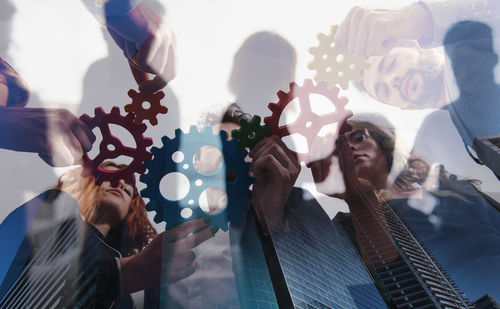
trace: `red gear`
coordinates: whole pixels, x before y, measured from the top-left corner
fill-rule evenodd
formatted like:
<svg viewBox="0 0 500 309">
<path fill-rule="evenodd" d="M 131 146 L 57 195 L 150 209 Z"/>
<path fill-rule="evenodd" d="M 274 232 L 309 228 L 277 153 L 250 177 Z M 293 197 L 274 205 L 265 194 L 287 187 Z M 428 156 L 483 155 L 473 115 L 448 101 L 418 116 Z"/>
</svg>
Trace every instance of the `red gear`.
<svg viewBox="0 0 500 309">
<path fill-rule="evenodd" d="M 336 86 L 331 90 L 328 89 L 327 82 L 324 81 L 314 85 L 312 79 L 305 79 L 302 87 L 294 82 L 290 82 L 290 91 L 286 93 L 280 90 L 277 93 L 279 100 L 277 103 L 269 103 L 268 107 L 272 112 L 271 116 L 265 117 L 264 123 L 272 128 L 271 132 L 266 136 L 276 135 L 282 137 L 297 133 L 302 135 L 307 139 L 308 152 L 302 155 L 308 157 L 311 150 L 313 140 L 324 126 L 337 122 L 338 124 L 335 134 L 335 138 L 339 134 L 343 134 L 350 127 L 344 125 L 345 121 L 352 116 L 352 112 L 344 108 L 348 101 L 346 97 L 338 97 L 339 90 Z M 309 99 L 309 94 L 319 94 L 328 98 L 334 104 L 336 111 L 322 115 L 318 115 L 312 111 Z M 297 97 L 300 105 L 300 114 L 295 121 L 291 124 L 279 127 L 279 121 L 285 107 Z"/>
<path fill-rule="evenodd" d="M 153 93 L 139 93 L 132 89 L 128 90 L 128 96 L 132 99 L 132 103 L 125 105 L 124 110 L 129 113 L 134 113 L 136 117 L 135 117 L 134 121 L 136 125 L 140 124 L 145 120 L 143 119 L 148 119 L 151 125 L 158 125 L 157 117 L 158 114 L 165 114 L 168 112 L 168 108 L 165 106 L 160 104 L 160 100 L 165 96 L 164 92 L 160 91 Z M 146 109 L 142 106 L 144 102 L 150 102 L 150 107 Z"/>
<path fill-rule="evenodd" d="M 96 184 L 99 185 L 104 181 L 110 181 L 113 186 L 118 186 L 120 178 L 129 183 L 133 181 L 134 172 L 142 174 L 147 170 L 141 165 L 145 161 L 151 161 L 152 155 L 145 149 L 153 144 L 152 139 L 142 136 L 146 129 L 146 124 L 134 125 L 134 114 L 129 114 L 121 117 L 119 107 L 114 106 L 109 114 L 106 114 L 101 107 L 95 109 L 95 117 L 91 118 L 88 114 L 81 115 L 80 120 L 87 124 L 91 130 L 97 127 L 100 129 L 103 139 L 99 146 L 99 153 L 94 159 L 90 159 L 86 153 L 80 163 L 84 168 L 82 172 L 82 177 L 86 177 L 92 174 L 96 179 Z M 108 124 L 116 124 L 126 129 L 133 137 L 136 144 L 136 148 L 127 147 L 122 144 L 120 140 L 111 134 Z M 119 170 L 111 171 L 100 168 L 100 164 L 106 160 L 116 158 L 123 155 L 133 158 L 133 161 L 125 168 Z M 113 151 L 108 148 L 110 145 L 114 147 Z"/>
</svg>

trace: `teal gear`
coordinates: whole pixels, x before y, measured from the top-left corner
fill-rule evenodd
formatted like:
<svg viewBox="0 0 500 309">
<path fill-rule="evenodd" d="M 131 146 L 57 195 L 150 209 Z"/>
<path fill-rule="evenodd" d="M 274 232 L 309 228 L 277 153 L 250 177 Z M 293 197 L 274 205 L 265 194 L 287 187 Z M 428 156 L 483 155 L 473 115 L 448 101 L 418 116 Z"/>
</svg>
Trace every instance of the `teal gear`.
<svg viewBox="0 0 500 309">
<path fill-rule="evenodd" d="M 196 126 L 191 126 L 187 134 L 176 128 L 175 138 L 171 139 L 166 136 L 162 137 L 163 147 L 159 148 L 155 147 L 151 149 L 153 160 L 144 164 L 149 171 L 140 177 L 141 181 L 148 186 L 140 192 L 143 198 L 150 198 L 145 210 L 157 212 L 154 218 L 155 223 L 166 222 L 166 230 L 185 222 L 200 218 L 210 218 L 210 224 L 220 227 L 223 231 L 227 231 L 229 221 L 236 222 L 249 210 L 251 194 L 250 187 L 253 179 L 249 174 L 250 163 L 244 162 L 247 152 L 237 150 L 237 141 L 233 139 L 228 141 L 226 131 L 221 131 L 217 134 L 213 134 L 212 129 L 209 125 L 199 132 Z M 189 191 L 181 200 L 170 200 L 162 195 L 160 191 L 160 183 L 163 177 L 170 173 L 180 173 L 187 177 L 190 186 Z M 222 154 L 223 162 L 216 172 L 209 174 L 200 173 L 194 166 L 194 158 L 199 149 L 204 146 L 212 146 L 218 149 Z M 208 188 L 215 188 L 225 191 L 227 195 L 227 203 L 225 209 L 215 214 L 209 214 L 202 209 L 199 202 L 201 193 Z M 173 154 L 180 151 L 183 155 L 181 159 L 174 161 Z M 187 216 L 184 210 L 184 216 L 180 214 L 184 209 L 188 209 L 187 213 L 192 215 Z"/>
</svg>

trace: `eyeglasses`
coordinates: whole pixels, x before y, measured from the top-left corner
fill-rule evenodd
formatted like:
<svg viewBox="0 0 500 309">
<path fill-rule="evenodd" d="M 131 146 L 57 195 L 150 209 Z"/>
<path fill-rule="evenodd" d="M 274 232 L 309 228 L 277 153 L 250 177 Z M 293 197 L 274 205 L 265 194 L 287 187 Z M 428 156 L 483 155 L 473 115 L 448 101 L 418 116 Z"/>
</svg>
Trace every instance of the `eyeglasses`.
<svg viewBox="0 0 500 309">
<path fill-rule="evenodd" d="M 358 145 L 362 143 L 367 140 L 370 136 L 369 131 L 366 129 L 358 129 L 351 132 L 348 132 L 346 135 L 348 142 L 352 145 Z"/>
</svg>

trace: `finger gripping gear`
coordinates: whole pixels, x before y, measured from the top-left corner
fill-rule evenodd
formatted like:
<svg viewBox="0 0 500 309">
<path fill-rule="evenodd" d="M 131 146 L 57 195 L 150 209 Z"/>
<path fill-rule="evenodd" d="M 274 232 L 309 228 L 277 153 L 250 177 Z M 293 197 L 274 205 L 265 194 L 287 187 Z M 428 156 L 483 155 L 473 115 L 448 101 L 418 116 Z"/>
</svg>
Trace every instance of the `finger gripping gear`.
<svg viewBox="0 0 500 309">
<path fill-rule="evenodd" d="M 264 119 L 265 124 L 272 127 L 271 131 L 268 135 L 275 135 L 282 137 L 294 134 L 299 134 L 305 137 L 307 141 L 308 153 L 300 153 L 303 162 L 309 156 L 313 141 L 324 126 L 334 123 L 338 124 L 335 132 L 333 138 L 337 138 L 340 129 L 345 121 L 352 116 L 352 112 L 344 108 L 348 102 L 347 97 L 338 97 L 339 90 L 336 86 L 332 90 L 328 90 L 326 82 L 322 82 L 318 84 L 314 85 L 312 80 L 306 79 L 302 87 L 294 82 L 290 82 L 290 91 L 286 93 L 280 90 L 277 94 L 279 99 L 278 103 L 269 103 L 268 108 L 272 111 L 272 115 Z M 310 98 L 310 94 L 319 94 L 329 99 L 335 107 L 335 111 L 326 114 L 320 115 L 313 112 L 311 107 Z M 294 122 L 283 126 L 279 126 L 279 121 L 286 106 L 297 97 L 300 105 L 300 114 Z"/>
<path fill-rule="evenodd" d="M 166 136 L 162 137 L 163 147 L 159 148 L 153 146 L 152 151 L 154 157 L 152 161 L 145 163 L 148 172 L 140 177 L 141 182 L 145 183 L 147 187 L 141 191 L 141 195 L 150 199 L 145 208 L 149 211 L 157 211 L 154 220 L 157 224 L 165 220 L 167 230 L 172 228 L 184 222 L 200 218 L 209 218 L 211 225 L 219 226 L 222 230 L 227 231 L 229 221 L 238 223 L 241 215 L 249 209 L 250 199 L 250 192 L 249 187 L 254 179 L 249 176 L 250 163 L 244 161 L 247 151 L 237 151 L 237 141 L 233 139 L 229 141 L 226 140 L 227 133 L 221 130 L 219 134 L 213 134 L 212 128 L 208 126 L 199 132 L 196 126 L 191 126 L 189 133 L 183 133 L 180 128 L 175 131 L 175 136 L 172 140 Z M 164 176 L 176 172 L 185 175 L 189 183 L 189 190 L 187 194 L 178 200 L 172 200 L 160 193 L 160 184 Z M 200 198 L 203 192 L 210 188 L 225 191 L 227 195 L 227 206 L 220 212 L 211 215 L 200 207 Z M 210 174 L 205 174 L 198 171 L 201 162 L 199 149 L 205 146 L 213 146 L 222 154 L 222 165 L 215 171 L 210 171 Z M 177 183 L 167 183 L 167 185 L 179 187 Z M 198 163 L 198 169 L 194 167 Z"/>
<path fill-rule="evenodd" d="M 342 89 L 346 90 L 349 85 L 349 81 L 362 81 L 361 71 L 368 68 L 369 64 L 365 60 L 364 56 L 352 54 L 347 51 L 336 44 L 333 40 L 334 35 L 338 28 L 338 24 L 331 27 L 330 34 L 319 33 L 317 36 L 319 42 L 318 46 L 309 48 L 309 51 L 314 57 L 313 61 L 308 64 L 309 69 L 316 70 L 314 80 L 317 82 L 328 81 L 328 89 L 332 89 L 335 85 L 339 85 Z"/>
<path fill-rule="evenodd" d="M 134 122 L 138 125 L 142 123 L 145 119 L 149 120 L 150 124 L 154 126 L 158 124 L 157 118 L 156 118 L 158 114 L 167 114 L 168 108 L 160 103 L 160 101 L 164 96 L 164 92 L 160 91 L 153 93 L 139 93 L 132 89 L 131 88 L 128 92 L 129 97 L 132 98 L 132 103 L 125 105 L 124 109 L 126 112 L 135 114 Z M 143 104 L 148 101 L 150 105 L 149 108 L 145 108 Z"/>
<path fill-rule="evenodd" d="M 251 149 L 271 131 L 271 127 L 264 125 L 260 125 L 261 117 L 255 114 L 252 119 L 249 121 L 243 116 L 240 117 L 238 121 L 240 125 L 240 129 L 233 130 L 231 131 L 232 137 L 239 141 L 238 145 L 238 149 L 242 150 L 248 147 Z"/>
<path fill-rule="evenodd" d="M 99 153 L 94 159 L 90 159 L 86 153 L 80 163 L 84 168 L 82 172 L 82 177 L 86 177 L 92 174 L 96 179 L 96 184 L 99 185 L 104 181 L 110 181 L 113 186 L 118 186 L 120 179 L 127 181 L 133 181 L 134 173 L 145 173 L 145 168 L 141 165 L 145 161 L 151 161 L 152 155 L 145 149 L 152 145 L 152 139 L 144 137 L 143 134 L 146 129 L 146 124 L 136 125 L 133 123 L 134 115 L 121 116 L 119 108 L 114 106 L 109 114 L 105 113 L 102 108 L 96 108 L 94 117 L 85 114 L 80 117 L 80 120 L 87 124 L 91 130 L 95 128 L 99 128 L 103 138 L 99 146 Z M 128 131 L 133 137 L 136 144 L 136 148 L 124 146 L 118 138 L 112 135 L 109 128 L 109 124 L 119 125 Z M 114 159 L 122 155 L 133 158 L 132 162 L 125 168 L 118 170 L 104 170 L 100 166 L 105 160 Z"/>
</svg>

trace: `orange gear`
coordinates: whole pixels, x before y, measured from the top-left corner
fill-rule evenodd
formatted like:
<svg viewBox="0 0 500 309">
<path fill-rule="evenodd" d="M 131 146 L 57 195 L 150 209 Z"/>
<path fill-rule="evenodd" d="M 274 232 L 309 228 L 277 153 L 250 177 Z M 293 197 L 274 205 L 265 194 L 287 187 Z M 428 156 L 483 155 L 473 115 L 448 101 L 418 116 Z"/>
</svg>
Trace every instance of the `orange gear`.
<svg viewBox="0 0 500 309">
<path fill-rule="evenodd" d="M 155 93 L 139 93 L 132 89 L 128 90 L 128 96 L 132 99 L 132 103 L 124 106 L 125 112 L 134 113 L 135 115 L 134 123 L 137 125 L 141 124 L 145 120 L 143 119 L 148 119 L 151 125 L 158 125 L 157 117 L 158 114 L 166 114 L 169 109 L 165 106 L 160 104 L 160 101 L 165 95 L 163 91 L 159 91 Z M 145 102 L 150 102 L 150 108 L 144 108 L 143 103 Z"/>
</svg>

